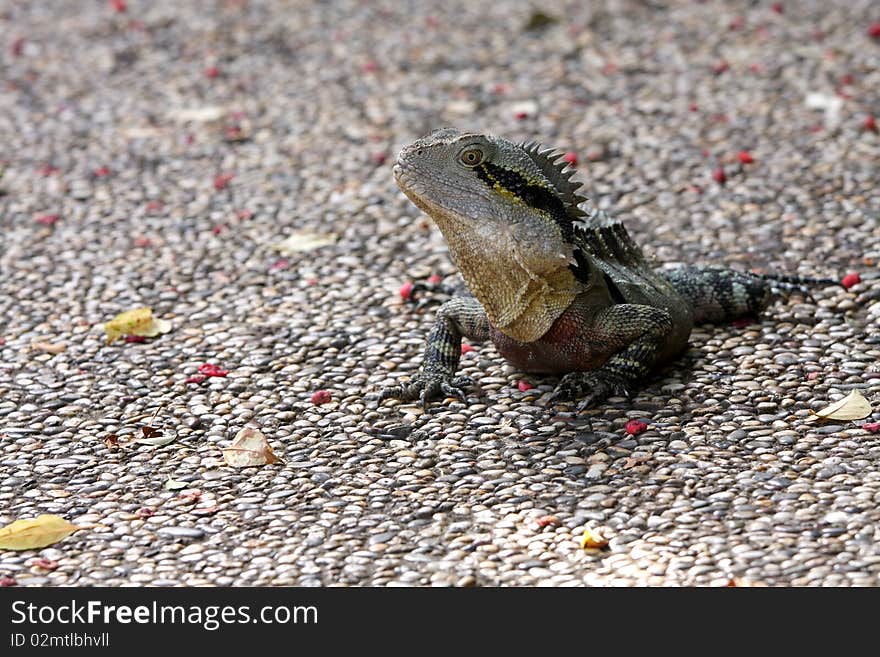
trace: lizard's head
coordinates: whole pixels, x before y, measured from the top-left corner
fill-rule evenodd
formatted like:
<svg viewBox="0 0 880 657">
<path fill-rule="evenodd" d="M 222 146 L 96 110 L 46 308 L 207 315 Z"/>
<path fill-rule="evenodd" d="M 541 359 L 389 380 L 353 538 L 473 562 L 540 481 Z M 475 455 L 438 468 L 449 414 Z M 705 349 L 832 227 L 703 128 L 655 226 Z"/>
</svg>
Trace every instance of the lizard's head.
<svg viewBox="0 0 880 657">
<path fill-rule="evenodd" d="M 579 215 L 575 208 L 584 199 L 575 193 L 579 185 L 569 181 L 572 171 L 556 162 L 560 156 L 549 151 L 540 151 L 536 144 L 515 144 L 502 138 L 474 133 L 464 133 L 452 128 L 444 128 L 435 131 L 401 150 L 394 172 L 399 186 L 414 203 L 437 220 L 437 214 L 451 214 L 450 220 L 494 226 L 499 230 L 507 230 L 513 223 L 536 239 L 555 226 L 566 239 L 570 237 L 570 222 Z"/>
<path fill-rule="evenodd" d="M 540 150 L 536 144 L 516 144 L 501 138 L 444 128 L 433 132 L 402 149 L 393 169 L 398 185 L 417 206 L 432 217 L 444 234 L 452 256 L 473 293 L 484 306 L 493 325 L 518 339 L 536 339 L 535 331 L 549 328 L 546 317 L 536 324 L 538 315 L 557 316 L 561 296 L 569 302 L 579 287 L 568 267 L 573 262 L 572 225 L 583 213 L 577 208 L 583 198 L 575 193 L 580 184 L 570 182 L 571 170 L 557 163 L 560 155 Z"/>
</svg>

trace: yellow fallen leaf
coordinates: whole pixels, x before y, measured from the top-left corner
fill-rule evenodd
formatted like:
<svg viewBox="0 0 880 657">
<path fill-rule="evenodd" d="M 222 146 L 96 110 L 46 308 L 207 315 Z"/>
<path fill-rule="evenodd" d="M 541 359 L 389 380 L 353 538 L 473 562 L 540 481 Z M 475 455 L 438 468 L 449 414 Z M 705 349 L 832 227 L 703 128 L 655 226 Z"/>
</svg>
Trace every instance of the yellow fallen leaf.
<svg viewBox="0 0 880 657">
<path fill-rule="evenodd" d="M 281 460 L 273 452 L 264 434 L 255 428 L 245 427 L 237 433 L 231 447 L 222 450 L 223 456 L 228 465 L 235 467 L 249 467 L 275 463 Z"/>
<path fill-rule="evenodd" d="M 133 335 L 147 337 L 153 337 L 161 333 L 165 333 L 171 330 L 171 323 L 165 320 L 153 318 L 151 307 L 142 307 L 124 312 L 118 315 L 104 325 L 105 332 L 110 343 L 125 335 Z"/>
<path fill-rule="evenodd" d="M 66 349 L 66 345 L 62 343 L 53 343 L 41 341 L 36 341 L 31 343 L 31 347 L 36 350 L 42 351 L 47 353 L 56 354 L 63 353 Z"/>
<path fill-rule="evenodd" d="M 823 419 L 846 421 L 863 419 L 869 416 L 872 411 L 870 404 L 858 390 L 852 390 L 847 396 L 823 409 L 814 412 L 815 415 Z"/>
<path fill-rule="evenodd" d="M 307 252 L 325 246 L 333 244 L 337 241 L 337 235 L 330 233 L 317 233 L 305 231 L 300 231 L 292 234 L 282 241 L 274 244 L 273 246 L 282 253 L 288 255 L 294 253 Z"/>
<path fill-rule="evenodd" d="M 189 485 L 185 482 L 174 480 L 169 476 L 164 485 L 165 490 L 173 491 L 174 490 L 180 490 L 185 488 Z"/>
<path fill-rule="evenodd" d="M 608 546 L 609 542 L 599 531 L 588 527 L 584 532 L 580 544 L 582 549 L 586 549 L 590 548 L 597 549 L 601 549 Z"/>
<path fill-rule="evenodd" d="M 25 550 L 45 547 L 59 541 L 76 531 L 83 528 L 72 524 L 59 516 L 44 514 L 32 519 L 19 519 L 0 529 L 0 549 L 11 550 Z"/>
<path fill-rule="evenodd" d="M 169 112 L 169 116 L 174 120 L 181 122 L 207 122 L 216 121 L 222 118 L 226 113 L 226 108 L 218 106 L 201 106 L 203 107 L 183 108 L 176 108 Z"/>
</svg>

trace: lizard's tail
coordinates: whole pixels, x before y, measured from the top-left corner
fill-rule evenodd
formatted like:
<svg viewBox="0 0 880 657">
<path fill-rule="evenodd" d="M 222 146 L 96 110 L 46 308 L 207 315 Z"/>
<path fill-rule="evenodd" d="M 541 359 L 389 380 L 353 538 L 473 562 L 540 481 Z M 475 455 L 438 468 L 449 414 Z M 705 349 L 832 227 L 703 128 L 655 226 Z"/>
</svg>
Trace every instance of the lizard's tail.
<svg viewBox="0 0 880 657">
<path fill-rule="evenodd" d="M 840 284 L 832 279 L 774 275 L 764 275 L 714 267 L 691 266 L 669 270 L 660 270 L 660 274 L 670 282 L 680 294 L 688 300 L 693 310 L 695 323 L 718 323 L 748 317 L 756 317 L 766 308 L 774 297 L 799 293 L 811 300 L 810 287 Z"/>
<path fill-rule="evenodd" d="M 770 274 L 749 274 L 757 277 L 766 282 L 770 285 L 771 291 L 778 295 L 785 295 L 796 292 L 801 294 L 810 300 L 814 301 L 810 287 L 840 285 L 840 282 L 832 279 L 826 278 L 803 277 L 786 275 Z"/>
</svg>

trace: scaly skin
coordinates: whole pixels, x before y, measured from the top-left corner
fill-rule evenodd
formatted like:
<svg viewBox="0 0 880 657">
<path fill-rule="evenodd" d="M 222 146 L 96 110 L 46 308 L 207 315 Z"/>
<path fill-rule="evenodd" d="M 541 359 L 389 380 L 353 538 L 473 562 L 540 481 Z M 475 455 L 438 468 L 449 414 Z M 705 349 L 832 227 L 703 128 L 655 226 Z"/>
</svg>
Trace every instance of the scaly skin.
<svg viewBox="0 0 880 657">
<path fill-rule="evenodd" d="M 589 205 L 570 178 L 573 171 L 555 162 L 560 157 L 533 144 L 516 145 L 500 138 L 442 129 L 403 149 L 393 170 L 399 186 L 415 204 L 434 219 L 446 238 L 451 254 L 473 296 L 457 296 L 442 306 L 428 339 L 421 370 L 409 383 L 383 390 L 379 398 L 420 399 L 424 405 L 437 396 L 454 396 L 464 400 L 469 378 L 456 376 L 462 336 L 474 341 L 491 339 L 505 358 L 523 372 L 563 375 L 553 398 L 582 400 L 579 408 L 592 408 L 614 393 L 626 393 L 644 382 L 658 364 L 677 357 L 685 348 L 694 323 L 719 322 L 760 314 L 776 294 L 805 289 L 805 284 L 834 284 L 831 280 L 764 276 L 713 267 L 686 267 L 664 271 L 650 267 L 622 224 Z"/>
</svg>

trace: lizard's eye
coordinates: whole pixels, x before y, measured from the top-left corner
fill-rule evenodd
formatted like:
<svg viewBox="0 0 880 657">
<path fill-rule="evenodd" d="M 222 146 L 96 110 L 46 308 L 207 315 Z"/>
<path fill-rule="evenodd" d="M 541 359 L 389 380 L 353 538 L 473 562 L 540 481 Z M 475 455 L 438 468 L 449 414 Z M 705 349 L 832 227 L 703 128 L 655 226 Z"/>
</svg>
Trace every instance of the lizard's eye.
<svg viewBox="0 0 880 657">
<path fill-rule="evenodd" d="M 484 154 L 482 150 L 478 148 L 468 148 L 460 154 L 459 159 L 462 164 L 468 167 L 475 167 L 482 163 L 484 159 Z"/>
</svg>

